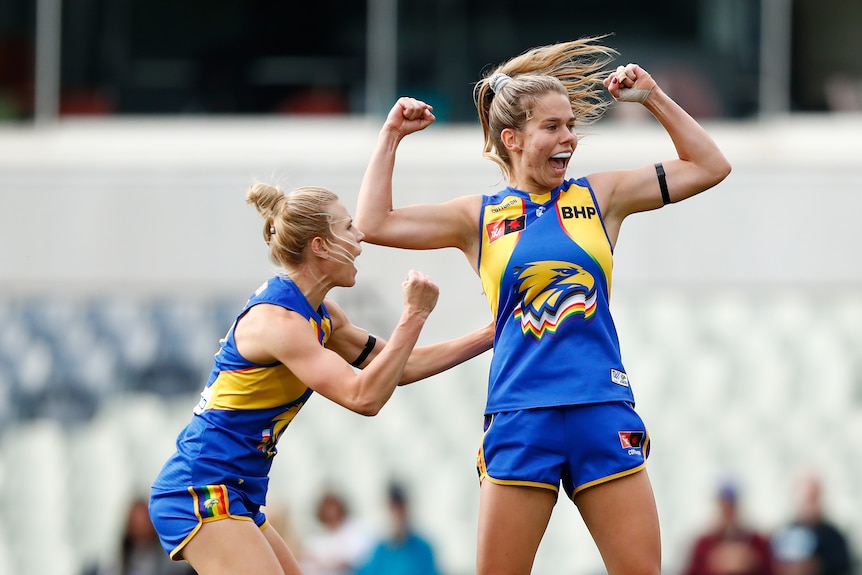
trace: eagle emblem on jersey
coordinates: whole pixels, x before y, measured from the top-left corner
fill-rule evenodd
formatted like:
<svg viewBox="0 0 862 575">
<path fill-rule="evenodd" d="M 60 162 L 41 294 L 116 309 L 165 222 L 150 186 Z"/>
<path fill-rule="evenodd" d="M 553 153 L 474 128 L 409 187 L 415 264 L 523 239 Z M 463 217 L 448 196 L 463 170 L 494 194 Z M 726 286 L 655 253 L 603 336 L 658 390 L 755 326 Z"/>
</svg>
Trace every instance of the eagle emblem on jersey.
<svg viewBox="0 0 862 575">
<path fill-rule="evenodd" d="M 546 333 L 554 333 L 567 318 L 574 316 L 582 316 L 588 323 L 594 315 L 596 298 L 594 277 L 581 266 L 568 262 L 551 260 L 534 262 L 515 268 L 516 279 L 515 288 L 521 300 L 515 311 L 515 317 L 520 320 L 522 330 L 525 335 L 530 334 L 539 340 Z"/>
<path fill-rule="evenodd" d="M 300 403 L 291 407 L 279 415 L 273 418 L 271 427 L 263 430 L 261 434 L 261 440 L 256 448 L 264 453 L 269 457 L 273 457 L 277 452 L 276 445 L 280 437 L 290 423 L 304 404 Z"/>
</svg>

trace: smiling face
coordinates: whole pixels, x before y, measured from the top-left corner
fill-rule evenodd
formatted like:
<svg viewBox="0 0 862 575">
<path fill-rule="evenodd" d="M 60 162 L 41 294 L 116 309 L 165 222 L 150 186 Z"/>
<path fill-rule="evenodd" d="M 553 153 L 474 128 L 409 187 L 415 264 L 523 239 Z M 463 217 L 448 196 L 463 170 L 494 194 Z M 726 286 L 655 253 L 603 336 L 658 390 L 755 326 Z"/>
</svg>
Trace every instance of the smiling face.
<svg viewBox="0 0 862 575">
<path fill-rule="evenodd" d="M 569 160 L 577 144 L 577 137 L 575 133 L 575 119 L 569 100 L 565 95 L 555 92 L 550 92 L 537 99 L 531 115 L 522 129 L 517 131 L 506 129 L 501 135 L 511 157 L 512 176 L 510 182 L 512 187 L 526 191 L 531 194 L 545 194 L 564 181 Z"/>
</svg>

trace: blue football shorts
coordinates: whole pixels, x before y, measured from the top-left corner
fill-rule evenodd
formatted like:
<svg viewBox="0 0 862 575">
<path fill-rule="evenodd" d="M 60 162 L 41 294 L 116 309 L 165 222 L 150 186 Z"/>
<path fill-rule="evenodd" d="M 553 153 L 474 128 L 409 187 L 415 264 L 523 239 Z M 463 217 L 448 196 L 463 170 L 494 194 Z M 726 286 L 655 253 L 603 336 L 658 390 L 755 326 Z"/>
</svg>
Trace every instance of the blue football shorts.
<svg viewBox="0 0 862 575">
<path fill-rule="evenodd" d="M 516 485 L 546 488 L 558 492 L 560 484 L 571 499 L 579 492 L 589 487 L 637 472 L 645 467 L 650 447 L 649 437 L 644 423 L 631 404 L 621 401 L 613 402 L 530 409 L 493 414 L 485 416 L 485 431 L 477 459 L 477 468 L 480 483 L 485 480 L 504 485 Z"/>
<path fill-rule="evenodd" d="M 162 545 L 172 559 L 181 560 L 183 547 L 190 541 L 204 523 L 228 518 L 252 521 L 262 529 L 266 523 L 266 518 L 260 507 L 247 500 L 241 492 L 224 485 L 208 485 L 168 491 L 152 489 L 150 497 L 149 508 L 150 517 Z"/>
</svg>

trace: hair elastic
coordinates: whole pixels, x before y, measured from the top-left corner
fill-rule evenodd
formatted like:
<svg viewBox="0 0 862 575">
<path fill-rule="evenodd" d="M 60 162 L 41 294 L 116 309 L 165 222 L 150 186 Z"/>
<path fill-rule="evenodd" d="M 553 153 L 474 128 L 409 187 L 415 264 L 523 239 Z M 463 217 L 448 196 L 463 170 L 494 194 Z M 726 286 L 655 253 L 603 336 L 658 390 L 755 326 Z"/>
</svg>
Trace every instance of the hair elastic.
<svg viewBox="0 0 862 575">
<path fill-rule="evenodd" d="M 671 201 L 667 184 L 665 172 L 662 163 L 658 161 L 655 165 L 656 171 L 660 188 L 663 205 L 671 204 Z"/>
<path fill-rule="evenodd" d="M 360 354 L 351 364 L 354 367 L 359 368 L 365 360 L 376 345 L 377 340 L 370 332 L 367 341 L 364 348 Z"/>
<path fill-rule="evenodd" d="M 499 72 L 492 75 L 488 80 L 489 85 L 492 91 L 497 94 L 502 90 L 504 86 L 510 82 L 512 78 L 506 74 L 501 72 Z"/>
</svg>

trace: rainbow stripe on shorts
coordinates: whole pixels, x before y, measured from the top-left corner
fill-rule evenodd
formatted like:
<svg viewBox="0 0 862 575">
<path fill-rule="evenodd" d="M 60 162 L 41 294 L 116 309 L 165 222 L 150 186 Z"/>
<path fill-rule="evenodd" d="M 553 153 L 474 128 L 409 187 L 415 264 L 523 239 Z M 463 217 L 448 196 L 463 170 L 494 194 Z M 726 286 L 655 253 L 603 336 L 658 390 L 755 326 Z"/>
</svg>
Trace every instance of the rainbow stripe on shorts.
<svg viewBox="0 0 862 575">
<path fill-rule="evenodd" d="M 197 512 L 202 519 L 208 519 L 228 516 L 228 497 L 226 485 L 208 485 L 199 487 L 189 487 L 189 490 L 195 498 L 197 507 Z"/>
</svg>

